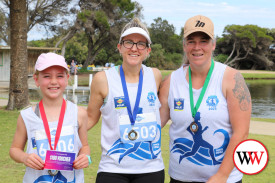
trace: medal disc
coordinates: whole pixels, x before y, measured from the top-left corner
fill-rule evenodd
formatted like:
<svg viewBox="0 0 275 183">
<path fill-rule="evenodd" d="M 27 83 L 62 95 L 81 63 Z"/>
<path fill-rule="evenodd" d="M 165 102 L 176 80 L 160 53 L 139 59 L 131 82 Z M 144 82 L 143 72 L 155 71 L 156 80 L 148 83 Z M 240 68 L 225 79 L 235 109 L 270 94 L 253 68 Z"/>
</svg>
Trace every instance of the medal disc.
<svg viewBox="0 0 275 183">
<path fill-rule="evenodd" d="M 194 122 L 193 121 L 190 125 L 190 130 L 193 132 L 197 132 L 198 130 L 198 125 Z"/>
<path fill-rule="evenodd" d="M 59 171 L 57 170 L 48 170 L 49 175 L 53 176 L 57 175 Z"/>
<path fill-rule="evenodd" d="M 131 141 L 132 139 L 132 141 L 137 139 L 137 132 L 135 130 L 131 130 L 128 134 L 128 137 Z"/>
</svg>

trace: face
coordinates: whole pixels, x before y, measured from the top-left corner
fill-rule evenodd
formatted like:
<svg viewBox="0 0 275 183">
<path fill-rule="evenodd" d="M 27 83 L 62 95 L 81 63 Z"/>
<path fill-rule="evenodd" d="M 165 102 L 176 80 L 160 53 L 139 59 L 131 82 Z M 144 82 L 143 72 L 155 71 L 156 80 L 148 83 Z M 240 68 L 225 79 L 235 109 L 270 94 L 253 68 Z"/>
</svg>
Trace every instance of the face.
<svg viewBox="0 0 275 183">
<path fill-rule="evenodd" d="M 146 59 L 146 58 L 149 54 L 151 50 L 152 49 L 147 47 L 143 50 L 140 50 L 138 49 L 136 44 L 134 44 L 132 48 L 125 48 L 122 44 L 118 44 L 117 47 L 119 50 L 119 51 L 123 58 L 123 63 L 125 63 L 131 65 L 135 65 L 142 64 L 142 61 Z M 121 40 L 124 41 L 131 41 L 135 43 L 142 42 L 147 43 L 147 39 L 143 36 L 139 34 L 131 34 L 127 36 L 126 36 Z"/>
<path fill-rule="evenodd" d="M 212 52 L 215 50 L 215 43 L 213 43 L 212 39 L 206 34 L 202 32 L 195 32 L 187 37 L 185 41 L 184 48 L 185 53 L 191 65 L 192 64 L 201 65 L 207 63 L 211 61 Z"/>
<path fill-rule="evenodd" d="M 43 98 L 55 99 L 59 97 L 63 97 L 63 93 L 68 83 L 69 74 L 66 71 L 63 67 L 59 66 L 53 66 L 41 71 L 40 71 L 38 75 L 35 75 L 34 73 L 34 78 L 36 86 L 39 87 L 40 87 L 41 93 L 42 91 Z"/>
</svg>

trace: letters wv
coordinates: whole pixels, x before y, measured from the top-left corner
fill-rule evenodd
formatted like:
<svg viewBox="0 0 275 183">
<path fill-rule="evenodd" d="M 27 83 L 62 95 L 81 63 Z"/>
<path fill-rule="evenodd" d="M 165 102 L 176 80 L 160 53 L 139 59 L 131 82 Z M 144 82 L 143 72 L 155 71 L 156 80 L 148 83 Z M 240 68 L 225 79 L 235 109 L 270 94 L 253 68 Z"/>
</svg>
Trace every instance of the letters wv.
<svg viewBox="0 0 275 183">
<path fill-rule="evenodd" d="M 244 162 L 245 160 L 247 165 L 250 163 L 251 160 L 252 165 L 254 164 L 255 160 L 257 161 L 258 165 L 260 164 L 262 156 L 264 152 L 262 151 L 260 151 L 261 155 L 260 153 L 260 157 L 258 157 L 258 152 L 256 151 L 252 152 L 254 151 L 248 152 L 250 151 L 236 151 L 236 152 L 238 155 L 239 159 L 241 163 L 241 166 Z M 252 154 L 254 154 L 254 158 L 253 159 Z M 243 158 L 242 156 L 241 154 L 243 154 Z M 248 157 L 247 155 L 248 153 Z"/>
</svg>

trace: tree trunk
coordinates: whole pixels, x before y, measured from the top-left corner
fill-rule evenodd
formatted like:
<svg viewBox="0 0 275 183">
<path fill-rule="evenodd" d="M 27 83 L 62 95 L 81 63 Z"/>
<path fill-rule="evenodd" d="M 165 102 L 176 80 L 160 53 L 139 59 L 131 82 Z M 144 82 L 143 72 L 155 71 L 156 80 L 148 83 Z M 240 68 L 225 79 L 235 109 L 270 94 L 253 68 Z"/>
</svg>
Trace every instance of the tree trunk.
<svg viewBox="0 0 275 183">
<path fill-rule="evenodd" d="M 264 70 L 273 70 L 274 68 L 274 62 L 270 61 L 265 55 L 255 54 L 251 54 L 249 55 L 251 59 L 251 60 L 255 60 L 256 61 L 258 65 L 262 66 L 266 69 Z"/>
<path fill-rule="evenodd" d="M 10 76 L 9 99 L 7 108 L 8 110 L 21 109 L 29 104 L 28 83 L 28 74 L 27 70 L 28 66 L 27 41 L 27 7 L 26 0 L 10 0 L 10 8 L 11 42 L 11 57 Z"/>
</svg>

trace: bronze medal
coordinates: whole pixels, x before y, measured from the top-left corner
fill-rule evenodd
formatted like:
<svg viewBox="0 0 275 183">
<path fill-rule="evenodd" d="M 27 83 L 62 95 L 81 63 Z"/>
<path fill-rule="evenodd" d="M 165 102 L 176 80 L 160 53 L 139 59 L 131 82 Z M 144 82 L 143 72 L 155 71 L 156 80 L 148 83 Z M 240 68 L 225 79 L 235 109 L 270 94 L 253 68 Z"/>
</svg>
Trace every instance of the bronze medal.
<svg viewBox="0 0 275 183">
<path fill-rule="evenodd" d="M 57 175 L 59 171 L 57 170 L 48 170 L 49 175 L 53 176 Z"/>
<path fill-rule="evenodd" d="M 198 131 L 198 125 L 194 122 L 193 121 L 190 125 L 190 130 L 195 133 L 196 132 Z"/>
<path fill-rule="evenodd" d="M 136 131 L 132 129 L 128 134 L 128 136 L 129 140 L 133 140 L 132 141 L 137 139 L 138 134 L 137 133 Z"/>
</svg>

